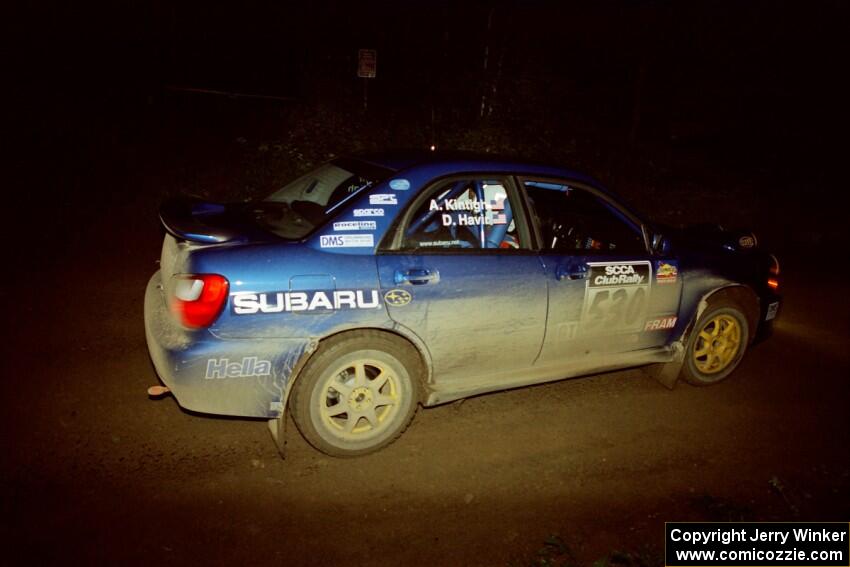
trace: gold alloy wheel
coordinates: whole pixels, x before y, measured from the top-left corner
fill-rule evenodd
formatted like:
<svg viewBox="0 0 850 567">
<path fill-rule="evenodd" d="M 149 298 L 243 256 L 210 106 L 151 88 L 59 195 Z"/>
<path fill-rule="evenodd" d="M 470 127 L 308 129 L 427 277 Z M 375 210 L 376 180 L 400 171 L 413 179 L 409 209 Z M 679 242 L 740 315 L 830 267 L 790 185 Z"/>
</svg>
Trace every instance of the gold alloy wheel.
<svg viewBox="0 0 850 567">
<path fill-rule="evenodd" d="M 348 441 L 357 441 L 378 435 L 391 423 L 399 408 L 398 382 L 391 370 L 378 361 L 358 359 L 331 373 L 323 385 L 319 402 L 322 419 L 328 430 L 338 437 Z"/>
<path fill-rule="evenodd" d="M 693 357 L 695 365 L 698 371 L 704 374 L 716 374 L 727 368 L 735 359 L 740 349 L 741 337 L 741 327 L 736 317 L 724 314 L 714 316 L 707 321 L 699 333 L 694 346 Z"/>
</svg>

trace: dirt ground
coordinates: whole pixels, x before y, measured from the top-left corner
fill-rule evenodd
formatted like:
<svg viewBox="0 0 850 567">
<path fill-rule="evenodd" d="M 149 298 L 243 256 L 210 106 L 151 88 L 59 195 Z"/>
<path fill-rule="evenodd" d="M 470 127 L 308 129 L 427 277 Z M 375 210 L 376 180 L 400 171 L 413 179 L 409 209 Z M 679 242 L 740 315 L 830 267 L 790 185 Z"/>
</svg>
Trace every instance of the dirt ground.
<svg viewBox="0 0 850 567">
<path fill-rule="evenodd" d="M 850 420 L 847 413 L 850 324 L 845 274 L 826 268 L 830 263 L 788 256 L 783 263 L 786 304 L 773 338 L 753 348 L 731 379 L 708 389 L 680 384 L 671 392 L 637 369 L 488 395 L 419 412 L 409 430 L 395 444 L 376 454 L 352 460 L 331 459 L 310 448 L 289 423 L 287 459 L 279 458 L 264 422 L 187 414 L 170 398 L 151 401 L 144 390 L 158 382 L 146 351 L 141 300 L 162 240 L 157 226 L 147 220 L 123 226 L 113 218 L 112 226 L 90 226 L 47 272 L 24 269 L 2 285 L 2 299 L 7 315 L 2 393 L 2 564 L 98 563 L 171 564 L 203 561 L 208 564 L 399 565 L 405 564 L 474 565 L 590 564 L 604 558 L 640 564 L 661 564 L 665 520 L 845 520 L 850 519 Z M 49 249 L 34 247 L 35 260 Z"/>
</svg>

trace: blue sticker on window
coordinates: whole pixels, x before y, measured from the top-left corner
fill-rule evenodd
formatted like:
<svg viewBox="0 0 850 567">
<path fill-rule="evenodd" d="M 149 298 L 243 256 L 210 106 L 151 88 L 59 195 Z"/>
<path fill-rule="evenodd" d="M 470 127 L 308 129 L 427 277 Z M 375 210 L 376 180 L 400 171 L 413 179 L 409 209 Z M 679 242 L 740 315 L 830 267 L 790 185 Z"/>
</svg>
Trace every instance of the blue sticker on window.
<svg viewBox="0 0 850 567">
<path fill-rule="evenodd" d="M 401 191 L 407 191 L 410 187 L 410 182 L 406 179 L 394 179 L 389 182 L 390 187 L 394 190 Z"/>
</svg>

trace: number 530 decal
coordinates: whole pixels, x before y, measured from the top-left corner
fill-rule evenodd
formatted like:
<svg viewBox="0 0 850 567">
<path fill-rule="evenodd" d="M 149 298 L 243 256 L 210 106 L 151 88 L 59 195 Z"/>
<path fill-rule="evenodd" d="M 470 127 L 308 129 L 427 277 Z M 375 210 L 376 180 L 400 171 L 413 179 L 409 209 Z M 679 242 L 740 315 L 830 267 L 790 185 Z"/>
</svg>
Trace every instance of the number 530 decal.
<svg viewBox="0 0 850 567">
<path fill-rule="evenodd" d="M 583 333 L 592 334 L 602 334 L 638 331 L 642 330 L 648 307 L 651 281 L 651 268 L 649 262 L 623 262 L 621 263 L 589 263 L 589 274 L 584 304 L 582 311 L 581 326 Z"/>
</svg>

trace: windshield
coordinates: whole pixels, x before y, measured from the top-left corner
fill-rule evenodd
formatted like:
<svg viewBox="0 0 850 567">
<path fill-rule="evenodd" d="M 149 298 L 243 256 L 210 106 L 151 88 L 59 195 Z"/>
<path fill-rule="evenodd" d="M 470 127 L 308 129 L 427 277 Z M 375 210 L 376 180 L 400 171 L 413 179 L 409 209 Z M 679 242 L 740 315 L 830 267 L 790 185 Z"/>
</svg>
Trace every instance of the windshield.
<svg viewBox="0 0 850 567">
<path fill-rule="evenodd" d="M 373 175 L 368 178 L 353 172 L 334 161 L 325 165 L 293 181 L 270 195 L 263 201 L 250 204 L 250 212 L 257 222 L 264 228 L 286 239 L 301 239 L 323 224 L 336 208 L 352 196 L 380 180 Z"/>
</svg>

